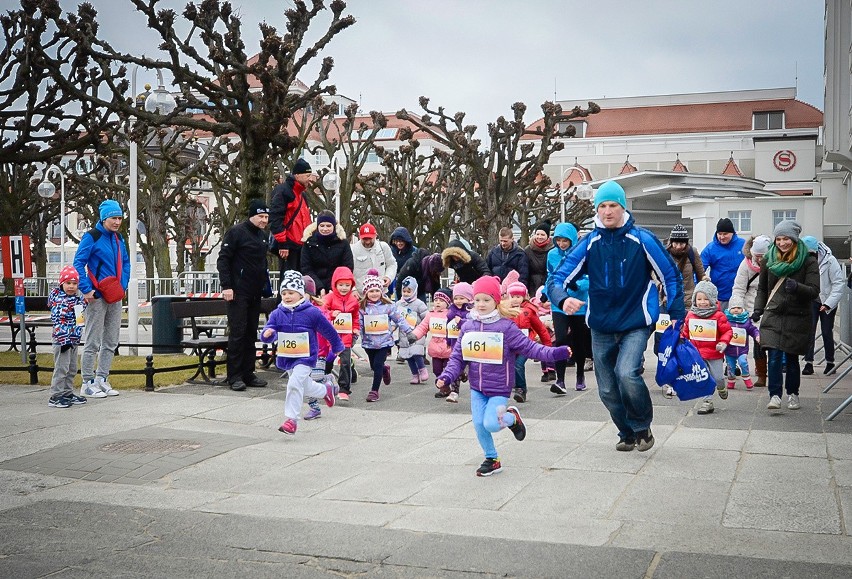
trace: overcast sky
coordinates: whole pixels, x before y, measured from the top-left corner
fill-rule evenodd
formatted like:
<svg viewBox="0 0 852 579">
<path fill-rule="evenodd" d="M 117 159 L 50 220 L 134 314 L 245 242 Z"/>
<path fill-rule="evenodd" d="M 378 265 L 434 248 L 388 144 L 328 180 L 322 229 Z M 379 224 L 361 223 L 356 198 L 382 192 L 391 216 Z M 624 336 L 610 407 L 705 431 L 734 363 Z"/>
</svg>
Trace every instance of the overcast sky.
<svg viewBox="0 0 852 579">
<path fill-rule="evenodd" d="M 393 112 L 404 107 L 417 113 L 419 95 L 429 96 L 433 105 L 443 105 L 450 112 L 467 111 L 466 121 L 481 126 L 500 115 L 510 115 L 511 104 L 519 100 L 528 104 L 528 123 L 540 116 L 540 104 L 557 96 L 558 100 L 594 100 L 598 98 L 798 86 L 798 98 L 823 110 L 823 73 L 824 3 L 816 0 L 595 0 L 349 0 L 348 9 L 358 22 L 333 40 L 327 51 L 336 60 L 331 79 L 340 93 L 360 101 L 363 109 Z M 152 53 L 156 43 L 145 35 L 144 21 L 135 14 L 128 0 L 95 0 L 105 36 L 123 50 Z M 284 30 L 284 10 L 293 3 L 289 0 L 233 0 L 242 17 L 248 53 L 256 52 L 260 20 Z M 73 9 L 78 2 L 60 1 L 64 9 Z M 163 6 L 183 6 L 186 2 L 162 1 Z M 0 6 L 12 7 L 18 0 L 0 0 Z"/>
</svg>

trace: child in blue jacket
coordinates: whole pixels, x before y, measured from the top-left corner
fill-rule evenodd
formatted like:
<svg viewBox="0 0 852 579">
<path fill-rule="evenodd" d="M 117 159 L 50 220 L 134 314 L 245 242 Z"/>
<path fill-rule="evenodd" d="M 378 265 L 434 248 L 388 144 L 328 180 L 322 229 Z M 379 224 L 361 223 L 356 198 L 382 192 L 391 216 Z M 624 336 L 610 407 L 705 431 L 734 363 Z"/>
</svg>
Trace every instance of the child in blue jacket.
<svg viewBox="0 0 852 579">
<path fill-rule="evenodd" d="M 52 338 L 54 357 L 54 370 L 51 382 L 51 395 L 47 406 L 58 408 L 68 408 L 72 405 L 84 404 L 88 400 L 83 396 L 74 395 L 73 384 L 77 371 L 77 348 L 80 342 L 83 328 L 77 321 L 86 306 L 86 302 L 78 288 L 79 276 L 74 266 L 66 266 L 60 271 L 59 286 L 51 291 L 48 299 L 53 327 Z"/>
<path fill-rule="evenodd" d="M 305 299 L 305 286 L 302 274 L 295 270 L 285 271 L 281 284 L 281 302 L 271 314 L 261 334 L 261 340 L 266 344 L 277 340 L 276 365 L 280 370 L 289 372 L 285 402 L 285 420 L 278 430 L 286 434 L 295 435 L 304 397 L 324 398 L 327 406 L 332 407 L 335 401 L 336 387 L 330 375 L 326 376 L 324 385 L 311 379 L 311 372 L 317 362 L 318 348 L 317 333 L 321 334 L 330 344 L 329 360 L 343 352 L 344 346 L 335 329 L 320 310 Z"/>
</svg>

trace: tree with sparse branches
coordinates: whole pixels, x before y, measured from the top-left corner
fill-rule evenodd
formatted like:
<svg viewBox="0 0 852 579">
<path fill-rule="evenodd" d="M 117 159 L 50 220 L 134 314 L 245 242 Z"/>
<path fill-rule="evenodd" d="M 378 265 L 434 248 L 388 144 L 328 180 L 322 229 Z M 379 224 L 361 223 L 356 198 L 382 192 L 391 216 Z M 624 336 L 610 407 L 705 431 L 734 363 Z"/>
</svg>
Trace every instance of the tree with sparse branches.
<svg viewBox="0 0 852 579">
<path fill-rule="evenodd" d="M 334 36 L 354 23 L 354 17 L 343 14 L 347 5 L 341 0 L 330 2 L 331 20 L 313 44 L 302 46 L 325 4 L 322 0 L 313 0 L 309 8 L 303 0 L 293 0 L 293 7 L 285 11 L 285 34 L 265 22 L 260 25 L 261 37 L 259 53 L 251 58 L 246 52 L 242 36 L 242 23 L 229 2 L 204 0 L 199 4 L 190 1 L 179 16 L 175 10 L 157 8 L 158 0 L 130 0 L 148 27 L 160 36 L 159 57 L 138 56 L 118 51 L 100 35 L 95 10 L 88 4 L 81 4 L 76 13 L 63 16 L 58 9 L 48 13 L 56 37 L 66 38 L 68 47 L 75 46 L 78 65 L 105 80 L 99 92 L 89 92 L 67 78 L 69 66 L 64 52 L 50 54 L 44 50 L 45 42 L 30 47 L 61 94 L 94 108 L 113 111 L 123 119 L 133 118 L 144 126 L 170 126 L 178 129 L 203 131 L 215 137 L 232 136 L 240 143 L 233 161 L 238 169 L 243 209 L 252 198 L 262 198 L 270 188 L 269 176 L 275 159 L 290 152 L 299 143 L 286 131 L 290 119 L 320 95 L 336 93 L 335 87 L 326 83 L 333 65 L 332 57 L 324 57 L 315 81 L 308 85 L 299 85 L 297 77 L 329 44 Z M 127 69 L 129 65 L 169 73 L 180 94 L 177 109 L 167 115 L 141 110 L 125 98 L 128 90 Z M 56 0 L 22 0 L 22 4 L 54 5 Z"/>
<path fill-rule="evenodd" d="M 520 197 L 524 192 L 543 191 L 551 186 L 551 180 L 542 172 L 552 153 L 563 149 L 564 145 L 560 139 L 574 136 L 576 130 L 567 121 L 599 112 L 599 107 L 591 101 L 586 109 L 577 107 L 565 113 L 559 104 L 546 102 L 542 105 L 543 119 L 534 126 L 528 126 L 523 119 L 527 106 L 519 102 L 512 106 L 513 116 L 508 120 L 502 116 L 488 126 L 489 141 L 486 148 L 481 148 L 482 142 L 474 137 L 476 126 L 463 124 L 465 113 L 461 112 L 449 117 L 442 106 L 431 110 L 428 97 L 420 97 L 420 105 L 427 114 L 417 117 L 403 109 L 397 113 L 398 117 L 407 120 L 450 150 L 460 163 L 470 168 L 475 185 L 469 192 L 464 204 L 465 211 L 469 213 L 474 245 L 483 250 L 495 239 L 500 228 L 511 223 L 517 210 Z"/>
</svg>

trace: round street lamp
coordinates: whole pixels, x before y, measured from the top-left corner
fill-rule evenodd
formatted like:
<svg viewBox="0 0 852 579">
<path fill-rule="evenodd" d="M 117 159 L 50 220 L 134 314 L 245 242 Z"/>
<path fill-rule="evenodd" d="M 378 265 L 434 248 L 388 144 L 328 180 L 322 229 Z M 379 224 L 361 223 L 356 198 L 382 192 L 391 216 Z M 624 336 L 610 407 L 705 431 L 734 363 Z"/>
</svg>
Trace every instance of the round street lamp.
<svg viewBox="0 0 852 579">
<path fill-rule="evenodd" d="M 175 98 L 165 89 L 162 74 L 159 70 L 157 70 L 159 85 L 157 89 L 155 90 L 146 98 L 144 107 L 147 112 L 156 114 L 167 115 L 173 112 L 178 107 Z"/>
<path fill-rule="evenodd" d="M 576 194 L 578 199 L 585 200 L 591 200 L 593 195 L 593 188 L 589 183 L 584 181 L 576 187 Z"/>
<path fill-rule="evenodd" d="M 340 220 L 340 197 L 339 193 L 340 179 L 337 170 L 337 158 L 335 157 L 332 162 L 332 164 L 328 172 L 323 176 L 322 181 L 323 188 L 327 190 L 333 190 L 335 195 L 335 216 L 338 221 Z"/>
<path fill-rule="evenodd" d="M 60 268 L 65 267 L 65 224 L 66 220 L 65 209 L 65 188 L 64 173 L 55 165 L 50 165 L 44 173 L 44 178 L 37 188 L 38 195 L 45 199 L 52 199 L 56 192 L 56 186 L 49 180 L 51 173 L 58 173 L 61 181 L 60 208 Z"/>
<path fill-rule="evenodd" d="M 327 190 L 332 190 L 336 191 L 339 184 L 339 176 L 334 172 L 330 171 L 323 176 L 322 183 L 323 187 Z"/>
</svg>

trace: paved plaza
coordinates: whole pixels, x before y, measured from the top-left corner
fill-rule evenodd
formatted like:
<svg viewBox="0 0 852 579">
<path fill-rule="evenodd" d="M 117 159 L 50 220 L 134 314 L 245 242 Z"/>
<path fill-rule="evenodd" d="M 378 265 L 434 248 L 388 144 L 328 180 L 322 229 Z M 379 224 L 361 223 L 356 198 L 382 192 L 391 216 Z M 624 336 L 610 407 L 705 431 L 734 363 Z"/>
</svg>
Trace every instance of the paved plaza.
<svg viewBox="0 0 852 579">
<path fill-rule="evenodd" d="M 215 386 L 179 385 L 148 393 L 135 391 L 64 410 L 47 407 L 47 387 L 4 386 L 0 425 L 0 577 L 443 577 L 586 577 L 593 578 L 767 577 L 852 577 L 852 410 L 827 423 L 824 418 L 852 392 L 852 376 L 824 395 L 820 391 L 830 380 L 820 374 L 803 378 L 801 411 L 766 411 L 767 390 L 746 391 L 741 385 L 708 416 L 695 415 L 694 404 L 665 399 L 653 386 L 655 447 L 647 453 L 614 451 L 616 435 L 591 378 L 588 391 L 555 397 L 540 380 L 537 366 L 529 362 L 530 400 L 519 407 L 528 425 L 527 440 L 517 443 L 507 430 L 496 435 L 504 471 L 486 479 L 473 475 L 482 458 L 471 426 L 466 389 L 458 405 L 434 399 L 432 385 L 409 385 L 407 366 L 392 364 L 395 379 L 375 405 L 364 402 L 369 376 L 361 376 L 350 403 L 323 410 L 322 419 L 301 423 L 294 438 L 276 431 L 283 414 L 284 385 L 275 373 L 264 373 L 271 386 L 239 393 Z M 652 379 L 654 359 L 648 352 L 646 378 Z"/>
</svg>

